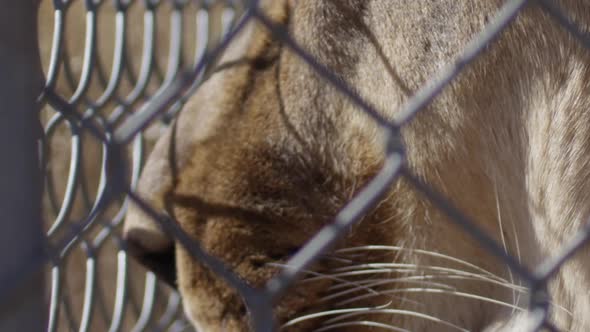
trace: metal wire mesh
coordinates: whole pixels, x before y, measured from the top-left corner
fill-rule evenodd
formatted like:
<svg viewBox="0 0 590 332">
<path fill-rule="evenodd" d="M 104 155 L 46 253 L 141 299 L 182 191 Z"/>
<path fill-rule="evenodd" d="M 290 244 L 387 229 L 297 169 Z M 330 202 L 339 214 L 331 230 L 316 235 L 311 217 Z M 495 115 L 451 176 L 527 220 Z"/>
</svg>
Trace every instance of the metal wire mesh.
<svg viewBox="0 0 590 332">
<path fill-rule="evenodd" d="M 42 161 L 45 167 L 46 204 L 54 218 L 47 231 L 51 254 L 36 265 L 48 262 L 51 276 L 49 330 L 123 330 L 142 331 L 148 329 L 178 331 L 188 329 L 181 312 L 179 296 L 158 283 L 154 275 L 148 272 L 139 277 L 140 269 L 131 265 L 119 230 L 129 201 L 133 201 L 180 243 L 195 258 L 209 267 L 242 295 L 250 311 L 254 329 L 258 331 L 273 331 L 272 306 L 292 284 L 300 273 L 312 264 L 373 206 L 396 180 L 402 177 L 422 193 L 452 221 L 504 262 L 525 281 L 533 295 L 529 310 L 536 315 L 538 329 L 557 330 L 550 321 L 546 292 L 548 279 L 590 238 L 590 225 L 581 230 L 560 252 L 532 271 L 523 266 L 488 234 L 404 166 L 404 149 L 398 137 L 401 128 L 423 109 L 473 61 L 513 20 L 527 4 L 539 6 L 581 42 L 586 47 L 590 47 L 590 38 L 551 0 L 508 0 L 495 17 L 453 63 L 442 69 L 439 75 L 417 92 L 391 122 L 381 117 L 379 112 L 294 41 L 283 27 L 272 21 L 257 6 L 257 1 L 124 1 L 91 1 L 79 2 L 55 0 L 52 4 L 52 43 L 48 51 L 46 85 L 42 99 L 47 105 Z M 286 268 L 262 289 L 255 289 L 245 283 L 216 258 L 209 255 L 165 215 L 154 209 L 134 192 L 144 155 L 159 134 L 160 128 L 170 122 L 202 80 L 210 66 L 249 20 L 256 20 L 268 28 L 272 34 L 377 123 L 388 135 L 390 144 L 386 154 L 384 166 L 373 180 L 337 214 L 333 223 L 323 229 L 289 260 Z M 76 38 L 69 33 L 78 33 L 80 50 L 76 56 L 68 46 Z M 84 31 L 71 31 L 71 19 L 82 21 L 85 25 Z M 108 286 L 102 283 L 101 274 L 117 275 Z M 73 304 L 70 298 L 76 292 L 85 294 L 82 300 Z M 142 23 L 133 22 L 132 14 L 143 16 Z M 165 35 L 159 29 L 163 23 L 170 26 Z M 104 47 L 110 40 L 113 44 L 107 52 Z M 133 23 L 141 27 L 141 31 L 132 30 Z M 80 276 L 78 281 L 70 281 L 72 275 Z M 111 17 L 113 21 L 100 21 L 104 17 Z M 144 278 L 143 286 L 134 282 Z M 103 264 L 100 259 L 112 260 Z"/>
<path fill-rule="evenodd" d="M 111 152 L 112 130 L 172 84 L 179 75 L 195 66 L 205 53 L 231 25 L 239 8 L 226 2 L 154 1 L 44 1 L 40 13 L 42 54 L 46 71 L 46 85 L 43 100 L 47 105 L 42 114 L 45 126 L 42 159 L 45 170 L 45 216 L 51 222 L 48 226 L 47 235 L 51 249 L 49 331 L 79 330 L 105 331 L 188 330 L 182 319 L 179 296 L 158 282 L 152 273 L 147 273 L 129 261 L 120 233 L 120 226 L 125 214 L 127 202 L 121 194 L 113 191 L 113 179 L 107 171 Z M 169 113 L 147 131 L 137 135 L 125 149 L 130 183 L 136 182 L 143 159 L 161 130 L 180 108 L 184 100 L 180 98 Z M 201 82 L 196 79 L 193 89 Z"/>
</svg>

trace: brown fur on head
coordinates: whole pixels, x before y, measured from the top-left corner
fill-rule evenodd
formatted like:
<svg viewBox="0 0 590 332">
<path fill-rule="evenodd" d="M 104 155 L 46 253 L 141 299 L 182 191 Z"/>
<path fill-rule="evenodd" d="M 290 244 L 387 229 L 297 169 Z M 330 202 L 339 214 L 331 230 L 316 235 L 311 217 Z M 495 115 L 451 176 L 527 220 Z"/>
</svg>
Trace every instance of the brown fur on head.
<svg viewBox="0 0 590 332">
<path fill-rule="evenodd" d="M 383 163 L 384 140 L 378 126 L 261 26 L 252 22 L 225 54 L 217 70 L 185 107 L 174 128 L 161 138 L 148 161 L 137 190 L 155 207 L 167 211 L 178 221 L 183 230 L 252 285 L 262 286 L 285 260 L 333 217 L 378 171 Z M 537 7 L 526 8 L 494 44 L 402 131 L 410 171 L 444 195 L 523 263 L 533 267 L 577 230 L 588 211 L 587 188 L 590 184 L 585 165 L 590 161 L 589 129 L 590 54 Z M 519 331 L 530 321 L 519 311 L 528 296 L 509 269 L 443 216 L 403 179 L 397 182 L 383 201 L 341 240 L 337 248 L 360 248 L 336 251 L 313 268 L 315 273 L 335 275 L 345 264 L 360 274 L 355 277 L 307 279 L 293 289 L 275 310 L 281 323 L 310 312 L 351 307 L 374 307 L 348 322 L 350 331 L 371 331 L 380 324 L 418 331 L 468 330 Z M 448 62 L 488 23 L 503 2 L 496 0 L 391 1 L 337 0 L 262 1 L 265 12 L 275 21 L 288 27 L 295 41 L 392 120 L 413 93 Z M 202 331 L 248 331 L 247 312 L 236 293 L 166 236 L 136 206 L 131 208 L 126 224 L 126 236 L 144 262 L 177 283 L 189 318 Z M 590 307 L 589 291 L 590 267 L 584 260 L 585 250 L 564 266 L 551 286 L 556 325 L 584 332 L 590 325 L 583 312 Z M 560 2 L 583 28 L 590 26 L 590 6 L 581 0 L 569 0 Z M 326 317 L 291 326 L 291 331 L 307 331 L 327 322 Z M 324 297 L 356 285 L 345 297 Z M 170 270 L 173 255 L 176 260 L 176 278 Z M 381 271 L 365 263 L 383 263 Z"/>
</svg>

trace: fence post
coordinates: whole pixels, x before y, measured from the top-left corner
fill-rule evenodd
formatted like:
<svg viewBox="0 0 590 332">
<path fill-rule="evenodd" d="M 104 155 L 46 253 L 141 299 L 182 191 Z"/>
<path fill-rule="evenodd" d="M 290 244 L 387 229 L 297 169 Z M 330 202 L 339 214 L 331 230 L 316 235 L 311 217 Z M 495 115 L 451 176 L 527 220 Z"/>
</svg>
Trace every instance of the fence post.
<svg viewBox="0 0 590 332">
<path fill-rule="evenodd" d="M 38 96 L 42 88 L 43 78 L 37 40 L 37 26 L 38 0 L 0 0 L 0 74 L 0 284 L 0 331 L 42 331 L 46 329 L 46 306 L 44 298 L 44 281 L 42 269 L 30 269 L 34 261 L 39 259 L 42 254 L 44 238 L 40 210 L 40 173 L 39 169 L 37 139 L 40 133 Z"/>
</svg>

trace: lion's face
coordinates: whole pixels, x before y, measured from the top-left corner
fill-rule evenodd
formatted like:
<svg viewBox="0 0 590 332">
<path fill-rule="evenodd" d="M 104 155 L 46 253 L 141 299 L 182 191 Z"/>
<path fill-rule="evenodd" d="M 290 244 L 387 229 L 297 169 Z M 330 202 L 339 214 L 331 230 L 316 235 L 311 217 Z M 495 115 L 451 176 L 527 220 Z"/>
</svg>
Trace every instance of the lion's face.
<svg viewBox="0 0 590 332">
<path fill-rule="evenodd" d="M 528 290 L 511 270 L 461 228 L 448 222 L 449 211 L 442 213 L 420 187 L 420 182 L 443 194 L 506 252 L 528 267 L 540 263 L 540 256 L 556 250 L 564 237 L 581 225 L 575 221 L 586 202 L 583 189 L 589 184 L 583 171 L 590 155 L 586 131 L 571 130 L 581 123 L 590 123 L 590 117 L 579 111 L 590 104 L 582 95 L 587 92 L 590 58 L 564 31 L 556 28 L 538 8 L 526 9 L 492 48 L 478 59 L 401 132 L 406 151 L 405 174 L 359 222 L 295 284 L 274 310 L 285 331 L 335 330 L 340 331 L 406 330 L 427 331 L 518 331 L 531 321 L 527 315 Z M 384 166 L 384 139 L 376 124 L 260 26 L 252 24 L 226 53 L 215 73 L 191 99 L 173 127 L 161 138 L 147 163 L 137 191 L 152 206 L 171 215 L 184 232 L 253 287 L 263 287 L 300 248 L 338 213 Z M 400 8 L 388 0 L 370 2 L 350 0 L 302 1 L 263 1 L 264 9 L 273 20 L 288 27 L 294 38 L 319 61 L 373 104 L 382 107 L 384 117 L 392 119 L 420 85 L 456 55 L 501 6 L 500 1 L 408 1 Z M 183 246 L 164 234 L 138 207 L 130 207 L 125 235 L 141 260 L 179 289 L 189 318 L 200 331 L 249 331 L 248 311 L 236 291 L 191 256 Z M 571 289 L 588 286 L 585 277 L 590 273 L 583 261 L 574 259 L 550 286 L 557 323 L 582 332 L 590 323 L 573 317 L 590 303 Z M 590 20 L 590 8 L 570 0 L 580 19 Z"/>
<path fill-rule="evenodd" d="M 332 144 L 339 140 L 338 133 L 331 133 L 333 140 L 323 148 L 298 141 L 298 130 L 289 126 L 288 121 L 277 112 L 268 112 L 269 108 L 279 107 L 277 93 L 264 90 L 260 93 L 255 92 L 244 101 L 245 105 L 261 99 L 266 100 L 263 108 L 253 107 L 246 110 L 228 110 L 210 125 L 215 129 L 191 147 L 191 153 L 174 176 L 167 173 L 158 181 L 174 183 L 158 196 L 159 204 L 171 214 L 185 232 L 210 254 L 218 258 L 252 286 L 262 287 L 305 242 L 332 220 L 336 213 L 372 177 L 379 166 L 378 160 L 367 160 L 375 164 L 359 164 L 355 159 L 367 152 L 358 149 L 358 141 L 354 144 Z M 136 220 L 137 216 L 132 211 L 127 228 L 128 239 L 144 256 L 144 261 L 173 284 L 177 284 L 184 300 L 187 313 L 202 331 L 246 331 L 248 326 L 247 310 L 236 292 L 201 264 L 195 261 L 181 245 L 172 246 L 164 239 L 161 244 L 141 232 L 145 220 Z M 321 260 L 308 277 L 316 277 L 295 288 L 276 308 L 276 314 L 282 323 L 295 316 L 321 308 L 330 308 L 330 301 L 321 299 L 334 281 L 317 275 L 345 265 L 334 257 Z M 340 242 L 342 247 L 362 246 L 374 243 L 386 244 L 392 241 L 380 226 L 392 207 L 386 202 L 364 218 L 362 226 L 354 229 Z M 276 66 L 272 65 L 261 75 L 271 87 Z M 177 264 L 162 265 L 162 257 L 175 258 Z M 148 162 L 147 173 L 155 164 L 170 162 L 165 159 Z M 155 148 L 169 148 L 175 144 L 173 139 Z M 295 331 L 299 331 L 309 324 L 299 324 Z M 388 256 L 382 253 L 378 257 Z"/>
<path fill-rule="evenodd" d="M 288 128 L 280 124 L 281 119 L 251 111 L 244 114 L 237 114 L 204 143 L 196 147 L 188 166 L 178 176 L 179 183 L 167 198 L 172 206 L 173 215 L 188 234 L 199 242 L 208 253 L 219 258 L 252 286 L 262 287 L 299 248 L 333 218 L 336 213 L 362 184 L 363 178 L 339 171 L 351 167 L 345 163 L 351 159 L 346 150 L 339 156 L 321 154 L 314 151 L 304 151 L 294 141 Z M 238 331 L 245 330 L 247 326 L 247 312 L 238 296 L 207 269 L 193 260 L 181 246 L 177 246 L 176 253 L 179 288 L 185 300 L 185 305 L 191 317 L 202 326 L 204 331 L 214 331 L 218 327 Z M 283 324 L 289 317 L 331 305 L 319 301 L 332 282 L 328 278 L 303 284 L 295 289 L 275 310 Z M 342 246 L 367 245 L 374 241 L 385 244 L 384 234 L 372 226 L 378 219 L 367 217 L 362 228 L 353 230 L 342 242 Z M 326 272 L 336 264 L 326 259 L 313 268 L 316 273 Z"/>
</svg>

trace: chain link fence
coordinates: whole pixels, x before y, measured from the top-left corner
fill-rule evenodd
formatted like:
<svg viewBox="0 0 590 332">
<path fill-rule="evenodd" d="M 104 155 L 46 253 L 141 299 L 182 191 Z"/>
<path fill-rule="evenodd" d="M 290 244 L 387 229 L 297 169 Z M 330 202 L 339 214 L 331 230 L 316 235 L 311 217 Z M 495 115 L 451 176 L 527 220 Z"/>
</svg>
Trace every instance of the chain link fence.
<svg viewBox="0 0 590 332">
<path fill-rule="evenodd" d="M 564 262 L 585 244 L 590 236 L 590 225 L 584 228 L 555 255 L 533 270 L 528 269 L 446 199 L 405 168 L 404 147 L 399 144 L 399 130 L 431 102 L 448 85 L 504 30 L 527 5 L 539 6 L 585 46 L 590 48 L 590 36 L 576 25 L 554 0 L 508 0 L 493 19 L 460 54 L 457 59 L 411 97 L 392 122 L 382 117 L 381 113 L 293 40 L 284 27 L 271 20 L 258 7 L 257 1 L 124 0 L 104 1 L 44 0 L 39 13 L 40 50 L 45 70 L 45 86 L 39 100 L 44 129 L 41 140 L 40 161 L 44 182 L 43 204 L 46 221 L 44 253 L 22 260 L 20 268 L 1 269 L 3 306 L 13 301 L 10 295 L 25 277 L 45 268 L 47 277 L 48 331 L 191 331 L 182 313 L 180 297 L 128 258 L 126 245 L 121 236 L 121 225 L 130 201 L 138 206 L 192 255 L 240 292 L 249 310 L 255 331 L 271 331 L 274 327 L 272 308 L 303 271 L 314 263 L 357 221 L 376 204 L 398 178 L 403 177 L 468 234 L 505 263 L 526 283 L 532 293 L 529 311 L 535 315 L 537 329 L 557 330 L 549 318 L 547 283 Z M 318 233 L 288 261 L 285 268 L 261 289 L 252 288 L 232 272 L 218 259 L 209 255 L 166 215 L 154 209 L 134 191 L 145 157 L 162 131 L 175 117 L 209 72 L 218 57 L 251 19 L 263 25 L 291 51 L 295 53 L 361 110 L 369 115 L 388 135 L 390 144 L 385 156 L 385 164 L 375 178 L 337 214 L 333 222 Z M 8 234 L 16 225 L 4 221 L 2 232 Z"/>
<path fill-rule="evenodd" d="M 136 331 L 157 330 L 184 331 L 190 329 L 183 319 L 179 296 L 128 258 L 120 229 L 128 203 L 108 168 L 113 152 L 113 129 L 126 122 L 130 116 L 162 94 L 185 72 L 193 69 L 205 55 L 205 51 L 218 43 L 221 35 L 225 34 L 241 10 L 239 6 L 228 2 L 160 1 L 43 1 L 39 12 L 41 53 L 46 71 L 46 83 L 41 101 L 45 106 L 41 113 L 44 129 L 41 158 L 45 176 L 44 206 L 46 220 L 51 221 L 46 228 L 48 242 L 52 255 L 48 272 L 49 304 L 48 331 Z M 148 128 L 123 145 L 127 181 L 135 185 L 145 157 L 162 130 L 167 126 L 185 101 L 183 97 Z M 195 89 L 202 79 L 196 79 L 190 89 Z"/>
</svg>

